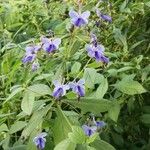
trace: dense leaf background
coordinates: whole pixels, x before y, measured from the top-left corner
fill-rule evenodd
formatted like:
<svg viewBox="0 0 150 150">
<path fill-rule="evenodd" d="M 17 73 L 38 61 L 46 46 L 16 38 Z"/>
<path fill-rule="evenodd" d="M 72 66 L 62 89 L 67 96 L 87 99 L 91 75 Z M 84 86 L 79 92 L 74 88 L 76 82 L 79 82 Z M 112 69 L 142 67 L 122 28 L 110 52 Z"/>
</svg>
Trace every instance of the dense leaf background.
<svg viewBox="0 0 150 150">
<path fill-rule="evenodd" d="M 98 18 L 95 12 L 95 8 L 98 0 L 81 0 L 83 7 L 83 11 L 90 10 L 91 14 L 88 26 L 77 30 L 72 35 L 70 20 L 68 13 L 73 7 L 76 11 L 78 8 L 76 0 L 1 0 L 0 3 L 0 149 L 8 150 L 37 150 L 33 142 L 33 138 L 42 131 L 46 131 L 48 134 L 45 150 L 62 150 L 60 149 L 69 150 L 115 150 L 150 150 L 150 104 L 149 99 L 150 75 L 150 62 L 149 58 L 150 44 L 150 0 L 110 0 L 111 6 L 108 5 L 106 0 L 98 7 L 105 13 L 111 14 L 112 18 L 112 23 L 101 22 L 99 26 L 94 25 Z M 26 45 L 39 42 L 42 35 L 50 37 L 54 36 L 62 39 L 62 43 L 60 48 L 54 55 L 47 55 L 43 52 L 38 56 L 40 67 L 36 72 L 32 72 L 30 65 L 24 66 L 21 60 L 24 55 Z M 66 79 L 66 83 L 76 78 L 85 78 L 86 95 L 78 101 L 75 94 L 71 91 L 57 104 L 51 95 L 53 87 L 52 81 L 61 77 Z M 107 65 L 95 62 L 94 60 L 89 59 L 85 50 L 85 44 L 90 42 L 90 31 L 96 34 L 99 40 L 106 48 L 105 54 L 109 57 L 110 61 Z M 89 119 L 91 115 L 95 115 L 96 119 L 104 120 L 108 125 L 98 134 L 93 137 L 86 137 L 83 132 L 81 127 Z"/>
</svg>

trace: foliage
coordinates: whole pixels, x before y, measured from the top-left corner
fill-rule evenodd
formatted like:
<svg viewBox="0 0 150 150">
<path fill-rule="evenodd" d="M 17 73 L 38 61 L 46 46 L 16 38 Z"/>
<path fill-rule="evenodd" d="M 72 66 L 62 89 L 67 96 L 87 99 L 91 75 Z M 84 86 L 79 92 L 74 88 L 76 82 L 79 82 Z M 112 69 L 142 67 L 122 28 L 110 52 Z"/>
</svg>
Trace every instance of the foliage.
<svg viewBox="0 0 150 150">
<path fill-rule="evenodd" d="M 150 125 L 150 108 L 148 99 L 149 97 L 150 75 L 149 54 L 150 46 L 149 42 L 150 32 L 150 1 L 146 0 L 141 1 L 137 0 L 132 1 L 128 0 L 110 0 L 112 1 L 104 0 L 98 4 L 98 0 L 62 0 L 64 1 L 56 0 L 2 0 L 0 3 L 0 91 L 0 148 L 6 150 L 37 150 L 33 140 L 42 131 L 47 132 L 45 150 L 62 150 L 60 149 L 69 150 L 112 150 L 116 149 L 121 150 L 146 150 L 150 149 L 149 129 Z M 37 57 L 40 67 L 35 71 L 31 71 L 31 64 L 23 64 L 21 61 L 25 54 L 25 49 L 27 45 L 41 43 L 40 39 L 43 35 L 49 38 L 60 38 L 61 42 L 59 49 L 54 52 L 49 54 L 42 50 L 38 52 Z M 53 80 L 63 80 L 66 84 L 72 81 L 80 80 L 81 78 L 85 79 L 85 97 L 81 98 L 70 90 L 59 100 L 55 99 L 52 95 L 54 87 Z M 104 53 L 110 60 L 108 64 L 102 62 L 98 62 L 88 56 L 85 45 L 90 43 L 90 39 L 91 32 L 96 34 L 98 43 L 104 45 L 106 49 Z M 73 27 L 70 20 L 69 11 L 73 9 L 76 10 L 80 9 L 78 2 L 82 5 L 82 12 L 89 10 L 90 12 L 89 23 L 83 27 Z M 90 136 L 86 136 L 81 125 L 90 123 L 94 115 L 96 121 L 103 120 L 106 122 L 106 126 Z M 95 11 L 97 7 L 105 14 L 111 15 L 112 19 L 112 23 L 100 20 Z"/>
</svg>

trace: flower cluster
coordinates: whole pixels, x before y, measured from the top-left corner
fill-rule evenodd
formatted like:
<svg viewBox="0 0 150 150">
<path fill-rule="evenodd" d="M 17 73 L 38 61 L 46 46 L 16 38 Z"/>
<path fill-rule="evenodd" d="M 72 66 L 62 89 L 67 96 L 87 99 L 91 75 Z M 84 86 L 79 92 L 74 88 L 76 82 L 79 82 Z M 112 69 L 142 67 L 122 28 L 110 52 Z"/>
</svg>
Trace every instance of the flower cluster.
<svg viewBox="0 0 150 150">
<path fill-rule="evenodd" d="M 91 44 L 87 44 L 86 47 L 87 53 L 88 51 L 88 56 L 92 58 L 95 58 L 97 62 L 102 61 L 100 62 L 108 63 L 109 61 L 109 59 L 108 58 L 104 56 L 104 51 L 105 49 L 103 45 L 102 44 L 98 44 L 96 36 L 93 34 L 91 34 Z"/>
<path fill-rule="evenodd" d="M 38 62 L 35 61 L 37 57 L 37 54 L 40 49 L 42 49 L 49 54 L 50 53 L 52 53 L 58 49 L 59 49 L 59 45 L 61 44 L 61 39 L 59 38 L 55 38 L 49 39 L 45 37 L 41 37 L 41 44 L 40 44 L 36 46 L 35 45 L 26 47 L 26 54 L 22 60 L 23 64 L 32 63 L 32 70 L 35 71 L 39 66 Z M 78 98 L 85 96 L 85 85 L 84 87 L 85 82 L 84 79 L 80 79 L 77 83 L 74 79 L 74 81 L 67 84 L 64 84 L 58 81 L 54 81 L 53 83 L 55 87 L 54 88 L 52 95 L 56 100 L 60 99 L 61 97 L 65 96 L 66 92 L 66 91 L 71 89 L 73 92 L 77 94 Z M 91 33 L 91 39 L 90 44 L 86 44 L 86 50 L 88 54 L 89 57 L 93 58 L 98 62 L 100 61 L 108 64 L 109 60 L 105 55 L 104 57 L 104 51 L 105 49 L 103 45 L 98 43 L 96 35 Z M 88 20 L 90 16 L 90 11 L 86 11 L 82 13 L 80 11 L 78 12 L 71 10 L 69 13 L 70 19 L 71 17 L 71 22 L 74 26 L 79 27 L 80 27 L 84 26 L 88 24 Z M 89 125 L 83 125 L 82 127 L 84 131 L 87 136 L 91 136 L 92 135 L 100 129 L 104 127 L 107 124 L 103 121 L 96 121 L 93 117 L 93 124 Z M 38 135 L 33 140 L 38 149 L 42 150 L 45 146 L 46 139 L 45 138 L 47 134 L 46 133 L 42 133 Z M 113 21 L 111 17 L 102 13 L 98 10 L 97 11 L 97 15 L 102 19 L 108 22 L 109 22 Z"/>
<path fill-rule="evenodd" d="M 23 64 L 32 63 L 32 70 L 35 71 L 38 67 L 39 65 L 37 61 L 36 63 L 36 59 L 38 51 L 41 49 L 41 45 L 29 45 L 31 46 L 27 46 L 25 50 L 26 52 L 25 51 L 25 55 L 22 60 L 22 62 L 25 63 Z"/>
<path fill-rule="evenodd" d="M 92 34 L 91 35 L 91 44 L 87 44 L 86 47 L 87 53 L 88 51 L 88 56 L 92 58 L 95 58 L 98 62 L 100 61 L 106 63 L 110 62 L 108 58 L 104 56 L 104 50 L 105 50 L 104 46 L 100 44 L 101 45 L 98 45 L 97 40 L 97 39 L 96 35 Z M 69 13 L 70 18 L 71 16 L 71 21 L 74 26 L 80 27 L 87 24 L 88 23 L 88 19 L 90 15 L 90 12 L 88 11 L 83 12 L 82 14 L 80 13 L 74 12 L 76 11 L 71 10 Z M 111 21 L 111 17 L 108 16 L 101 13 L 99 12 L 101 11 L 97 10 L 97 14 L 98 14 L 106 21 L 112 22 Z"/>
<path fill-rule="evenodd" d="M 29 63 L 32 63 L 32 71 L 36 71 L 39 67 L 39 65 L 37 57 L 37 53 L 42 49 L 48 53 L 52 53 L 54 51 L 58 49 L 61 42 L 61 39 L 59 38 L 53 39 L 49 39 L 45 37 L 41 37 L 41 43 L 37 45 L 30 45 L 25 48 L 25 55 L 22 60 L 23 64 L 25 64 L 25 65 Z"/>
<path fill-rule="evenodd" d="M 94 124 L 90 125 L 83 125 L 82 128 L 84 132 L 87 136 L 91 136 L 92 135 L 99 130 L 106 126 L 106 123 L 103 121 L 95 121 L 95 119 L 93 116 L 93 122 L 92 123 Z"/>
<path fill-rule="evenodd" d="M 53 83 L 55 86 L 54 90 L 52 94 L 52 96 L 56 99 L 58 99 L 65 95 L 67 90 L 72 89 L 72 91 L 78 95 L 78 97 L 83 97 L 85 94 L 85 90 L 84 83 L 85 83 L 84 79 L 81 79 L 77 82 L 71 82 L 68 84 L 62 84 L 58 81 L 54 81 Z"/>
</svg>

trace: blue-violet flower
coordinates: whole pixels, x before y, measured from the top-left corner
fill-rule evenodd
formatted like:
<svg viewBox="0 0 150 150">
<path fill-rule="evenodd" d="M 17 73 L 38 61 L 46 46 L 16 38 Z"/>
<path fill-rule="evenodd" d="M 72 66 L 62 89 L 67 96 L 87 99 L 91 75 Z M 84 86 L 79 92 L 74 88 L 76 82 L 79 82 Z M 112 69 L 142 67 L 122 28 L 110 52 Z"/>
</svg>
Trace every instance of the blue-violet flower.
<svg viewBox="0 0 150 150">
<path fill-rule="evenodd" d="M 39 150 L 40 150 L 44 149 L 46 140 L 45 138 L 47 135 L 47 133 L 43 132 L 39 134 L 33 139 L 33 141 Z"/>
<path fill-rule="evenodd" d="M 33 62 L 35 60 L 37 52 L 40 50 L 41 46 L 39 45 L 31 45 L 29 46 L 28 46 L 25 48 L 26 52 L 24 58 L 23 56 L 22 62 L 25 64 L 29 62 Z"/>
<path fill-rule="evenodd" d="M 53 83 L 55 86 L 54 90 L 52 94 L 52 96 L 56 98 L 57 99 L 58 99 L 66 94 L 66 90 L 69 90 L 69 86 L 68 85 L 64 85 L 62 84 L 58 81 L 54 81 Z"/>
<path fill-rule="evenodd" d="M 106 123 L 103 121 L 96 121 L 95 123 L 98 129 L 99 128 L 104 128 L 102 127 L 106 126 Z"/>
<path fill-rule="evenodd" d="M 110 23 L 112 22 L 112 17 L 108 15 L 102 13 L 98 10 L 96 10 L 97 16 L 101 18 L 105 21 L 106 21 Z"/>
<path fill-rule="evenodd" d="M 85 80 L 83 79 L 81 79 L 77 82 L 73 82 L 69 83 L 69 87 L 73 90 L 73 92 L 77 93 L 79 97 L 83 97 L 85 94 L 85 86 L 84 88 Z"/>
<path fill-rule="evenodd" d="M 97 59 L 95 60 L 99 62 L 100 61 L 107 63 L 109 62 L 109 59 L 108 58 L 104 56 L 104 50 L 105 50 L 104 46 L 100 44 L 101 45 L 96 45 L 96 46 L 92 44 L 90 45 L 86 45 L 86 49 L 88 53 L 88 56 L 92 58 L 93 58 Z"/>
<path fill-rule="evenodd" d="M 95 121 L 95 117 L 93 115 L 93 122 L 96 126 L 98 129 L 102 128 L 107 125 L 106 124 L 104 121 Z"/>
<path fill-rule="evenodd" d="M 38 62 L 33 62 L 32 67 L 32 71 L 36 71 L 40 66 Z"/>
<path fill-rule="evenodd" d="M 42 37 L 41 40 L 43 45 L 43 49 L 47 52 L 50 53 L 58 49 L 61 42 L 61 39 L 59 38 L 53 39 L 49 39 L 45 37 Z"/>
<path fill-rule="evenodd" d="M 86 11 L 82 13 L 79 13 L 75 11 L 71 10 L 70 9 L 69 15 L 71 18 L 71 23 L 74 25 L 78 27 L 80 27 L 84 25 L 88 24 L 88 19 L 90 15 L 90 11 Z"/>
<path fill-rule="evenodd" d="M 98 43 L 97 42 L 97 38 L 95 34 L 91 33 L 90 32 L 91 39 L 91 43 L 96 47 Z"/>
<path fill-rule="evenodd" d="M 83 125 L 82 128 L 84 132 L 87 136 L 91 136 L 92 135 L 96 132 L 97 128 L 96 126 L 91 126 Z"/>
</svg>

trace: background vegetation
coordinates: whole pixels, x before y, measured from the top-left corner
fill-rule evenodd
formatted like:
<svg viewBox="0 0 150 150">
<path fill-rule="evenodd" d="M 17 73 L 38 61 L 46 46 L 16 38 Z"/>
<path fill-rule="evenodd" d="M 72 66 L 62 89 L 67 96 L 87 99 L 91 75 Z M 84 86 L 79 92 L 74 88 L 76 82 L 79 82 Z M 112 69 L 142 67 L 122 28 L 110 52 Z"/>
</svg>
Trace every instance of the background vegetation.
<svg viewBox="0 0 150 150">
<path fill-rule="evenodd" d="M 95 12 L 95 8 L 98 0 L 82 0 L 83 7 L 83 11 L 88 10 L 91 12 L 88 26 L 76 31 L 74 36 L 70 30 L 70 25 L 69 10 L 73 9 L 78 10 L 77 2 L 73 0 L 1 0 L 0 2 L 0 97 L 0 148 L 6 150 L 8 149 L 13 150 L 25 149 L 34 150 L 36 147 L 33 142 L 33 138 L 41 131 L 45 131 L 49 134 L 46 138 L 46 145 L 45 149 L 62 149 L 70 150 L 75 149 L 102 150 L 110 150 L 114 149 L 121 150 L 150 150 L 150 109 L 149 94 L 148 90 L 150 85 L 150 67 L 149 63 L 150 37 L 150 1 L 146 0 L 110 0 L 111 6 L 106 1 L 100 4 L 99 9 L 112 16 L 112 23 L 102 22 L 97 27 L 95 24 L 98 18 Z M 52 55 L 48 55 L 41 53 L 38 57 L 40 67 L 36 72 L 32 72 L 29 65 L 24 66 L 21 61 L 24 55 L 26 45 L 39 42 L 42 35 L 50 37 L 54 36 L 62 39 L 62 43 L 59 51 Z M 53 88 L 52 81 L 61 77 L 66 78 L 66 82 L 71 81 L 77 76 L 80 78 L 85 78 L 86 96 L 77 103 L 76 96 L 70 91 L 59 103 L 55 103 L 51 95 Z M 89 33 L 91 31 L 96 34 L 99 40 L 106 48 L 105 53 L 110 60 L 107 65 L 90 60 L 85 51 L 85 44 L 90 42 Z M 105 128 L 100 132 L 99 137 L 90 138 L 86 144 L 84 141 L 85 136 L 81 134 L 80 127 L 93 115 L 100 120 L 104 120 L 107 124 Z M 73 131 L 71 130 L 74 125 L 78 127 Z M 67 53 L 69 48 L 72 53 Z"/>
</svg>

